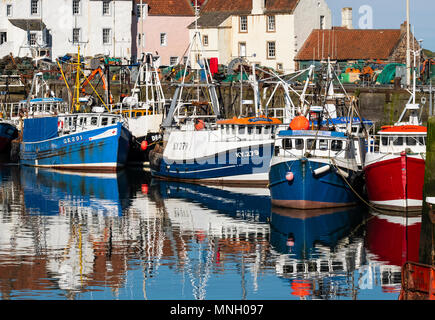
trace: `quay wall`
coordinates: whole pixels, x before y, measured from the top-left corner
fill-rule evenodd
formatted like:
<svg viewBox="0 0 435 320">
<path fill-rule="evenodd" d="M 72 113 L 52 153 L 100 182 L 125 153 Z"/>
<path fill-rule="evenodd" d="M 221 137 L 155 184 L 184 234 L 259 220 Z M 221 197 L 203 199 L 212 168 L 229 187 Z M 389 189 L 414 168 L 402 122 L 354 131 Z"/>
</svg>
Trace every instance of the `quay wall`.
<svg viewBox="0 0 435 320">
<path fill-rule="evenodd" d="M 435 265 L 435 205 L 431 207 L 424 201 L 424 205 L 422 215 L 422 223 L 420 241 L 419 262 L 428 265 Z M 428 133 L 425 175 L 425 182 L 423 192 L 423 198 L 424 200 L 428 197 L 435 197 L 435 117 L 430 117 L 428 121 Z"/>
</svg>

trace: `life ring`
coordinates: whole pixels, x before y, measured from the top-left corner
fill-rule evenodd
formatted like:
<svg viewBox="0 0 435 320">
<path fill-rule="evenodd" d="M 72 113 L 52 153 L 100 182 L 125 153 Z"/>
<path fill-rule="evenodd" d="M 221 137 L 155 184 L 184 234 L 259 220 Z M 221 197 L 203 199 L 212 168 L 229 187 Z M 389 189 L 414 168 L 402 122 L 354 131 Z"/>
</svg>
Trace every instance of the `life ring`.
<svg viewBox="0 0 435 320">
<path fill-rule="evenodd" d="M 205 128 L 205 124 L 203 120 L 197 120 L 195 124 L 195 130 L 199 131 L 204 129 Z"/>
</svg>

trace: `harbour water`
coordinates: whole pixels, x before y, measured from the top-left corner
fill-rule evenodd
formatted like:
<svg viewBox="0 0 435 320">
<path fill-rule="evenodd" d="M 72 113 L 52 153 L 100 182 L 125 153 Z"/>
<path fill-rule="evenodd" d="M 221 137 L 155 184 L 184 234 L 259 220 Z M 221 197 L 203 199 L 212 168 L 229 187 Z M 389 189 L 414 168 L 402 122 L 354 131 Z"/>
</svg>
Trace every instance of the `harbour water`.
<svg viewBox="0 0 435 320">
<path fill-rule="evenodd" d="M 421 216 L 404 216 L 386 212 L 374 212 L 364 207 L 303 211 L 276 208 L 271 206 L 268 189 L 207 186 L 169 182 L 152 179 L 148 172 L 138 169 L 127 169 L 115 174 L 85 174 L 15 166 L 0 166 L 0 300 L 275 300 L 398 300 L 401 287 L 401 266 L 406 261 L 418 261 Z"/>
</svg>

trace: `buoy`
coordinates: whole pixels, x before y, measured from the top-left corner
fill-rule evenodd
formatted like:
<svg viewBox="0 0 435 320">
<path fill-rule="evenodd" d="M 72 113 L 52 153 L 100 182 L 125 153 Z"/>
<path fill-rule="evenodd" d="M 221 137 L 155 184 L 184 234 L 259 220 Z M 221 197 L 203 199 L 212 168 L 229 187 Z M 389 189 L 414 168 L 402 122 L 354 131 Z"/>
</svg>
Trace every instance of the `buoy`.
<svg viewBox="0 0 435 320">
<path fill-rule="evenodd" d="M 149 188 L 147 184 L 142 184 L 141 186 L 141 190 L 142 194 L 148 194 L 148 192 Z"/>
<path fill-rule="evenodd" d="M 326 172 L 329 170 L 330 170 L 331 166 L 330 165 L 326 165 L 326 166 L 321 167 L 313 171 L 314 175 L 316 176 Z"/>
<path fill-rule="evenodd" d="M 302 116 L 297 116 L 291 121 L 290 125 L 290 129 L 293 130 L 308 130 L 309 128 L 309 121 L 306 117 Z"/>
<path fill-rule="evenodd" d="M 143 142 L 142 140 L 141 146 L 141 150 L 144 151 L 148 148 L 148 143 L 145 139 Z"/>
<path fill-rule="evenodd" d="M 286 180 L 290 182 L 294 180 L 294 174 L 291 172 L 287 172 L 286 176 Z"/>
<path fill-rule="evenodd" d="M 195 125 L 195 130 L 199 131 L 205 128 L 205 125 L 203 120 L 198 120 Z"/>
</svg>

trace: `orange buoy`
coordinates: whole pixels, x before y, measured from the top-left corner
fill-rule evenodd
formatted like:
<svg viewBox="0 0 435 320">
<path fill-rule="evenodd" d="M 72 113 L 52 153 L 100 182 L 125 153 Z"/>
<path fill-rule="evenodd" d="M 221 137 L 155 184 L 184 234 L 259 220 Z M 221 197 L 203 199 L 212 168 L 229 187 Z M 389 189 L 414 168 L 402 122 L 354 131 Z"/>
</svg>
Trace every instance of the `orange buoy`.
<svg viewBox="0 0 435 320">
<path fill-rule="evenodd" d="M 195 124 L 195 130 L 199 131 L 205 128 L 205 125 L 203 120 L 198 120 Z"/>
<path fill-rule="evenodd" d="M 286 176 L 286 180 L 290 182 L 294 180 L 294 174 L 291 172 L 287 172 Z"/>
<path fill-rule="evenodd" d="M 144 151 L 148 148 L 148 143 L 145 139 L 143 142 L 142 140 L 141 146 L 141 150 Z"/>
<path fill-rule="evenodd" d="M 297 116 L 291 121 L 290 125 L 290 129 L 293 130 L 308 130 L 309 128 L 309 121 L 306 117 L 302 116 Z"/>
</svg>

